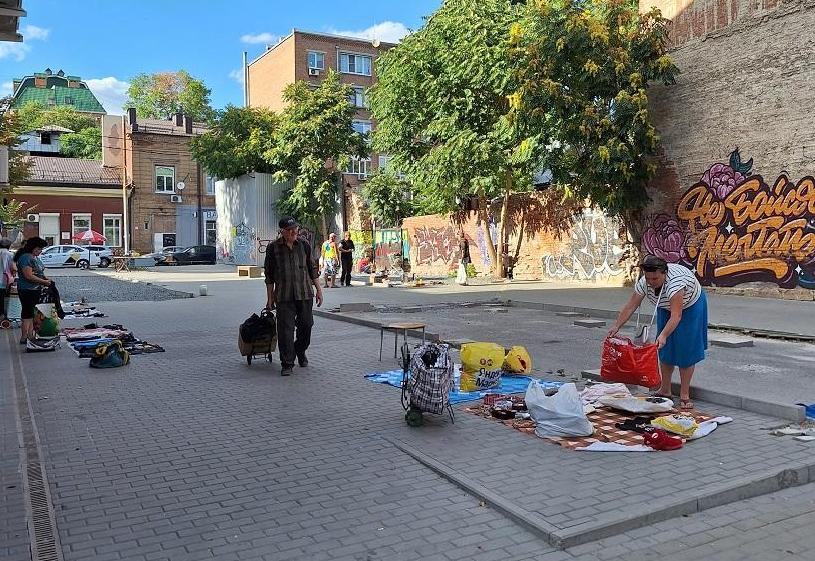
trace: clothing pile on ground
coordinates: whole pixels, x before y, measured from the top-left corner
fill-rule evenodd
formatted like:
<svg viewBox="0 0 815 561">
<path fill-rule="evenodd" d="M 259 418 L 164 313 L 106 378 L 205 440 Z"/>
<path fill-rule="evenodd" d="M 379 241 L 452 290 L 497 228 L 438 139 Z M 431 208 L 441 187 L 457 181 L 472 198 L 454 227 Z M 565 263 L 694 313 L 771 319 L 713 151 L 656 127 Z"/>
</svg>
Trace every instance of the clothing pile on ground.
<svg viewBox="0 0 815 561">
<path fill-rule="evenodd" d="M 466 407 L 465 411 L 487 418 L 497 420 L 527 434 L 533 434 L 571 450 L 590 451 L 645 452 L 680 449 L 686 442 L 707 436 L 721 424 L 732 422 L 731 417 L 715 416 L 695 411 L 675 411 L 671 399 L 655 396 L 633 396 L 624 384 L 590 383 L 579 393 L 574 383 L 564 384 L 556 390 L 542 385 L 535 379 L 529 385 L 525 396 L 486 396 L 482 404 Z"/>
<path fill-rule="evenodd" d="M 105 314 L 88 304 L 84 300 L 80 301 L 63 303 L 62 305 L 65 315 L 64 319 L 70 320 L 75 319 L 105 317 Z"/>
<path fill-rule="evenodd" d="M 99 355 L 99 350 L 117 342 L 130 355 L 136 355 L 160 352 L 164 352 L 163 348 L 158 345 L 139 340 L 132 333 L 120 324 L 100 325 L 93 323 L 80 328 L 63 328 L 63 333 L 70 347 L 81 358 L 91 358 Z"/>
</svg>

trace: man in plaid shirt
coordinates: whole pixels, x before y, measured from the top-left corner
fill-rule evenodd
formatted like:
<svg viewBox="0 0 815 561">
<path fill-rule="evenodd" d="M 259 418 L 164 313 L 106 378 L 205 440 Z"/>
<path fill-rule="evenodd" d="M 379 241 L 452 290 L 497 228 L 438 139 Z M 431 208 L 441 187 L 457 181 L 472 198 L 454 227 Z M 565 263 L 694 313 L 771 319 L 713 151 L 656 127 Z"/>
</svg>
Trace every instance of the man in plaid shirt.
<svg viewBox="0 0 815 561">
<path fill-rule="evenodd" d="M 282 367 L 281 376 L 292 375 L 295 357 L 300 367 L 307 367 L 308 361 L 305 353 L 310 344 L 313 323 L 312 308 L 315 295 L 318 308 L 323 303 L 322 289 L 318 281 L 319 274 L 311 258 L 311 249 L 305 242 L 298 240 L 299 225 L 292 217 L 283 217 L 279 223 L 281 235 L 277 240 L 267 246 L 264 265 L 267 291 L 267 308 L 272 309 L 277 308 L 277 320 L 278 342 Z"/>
</svg>

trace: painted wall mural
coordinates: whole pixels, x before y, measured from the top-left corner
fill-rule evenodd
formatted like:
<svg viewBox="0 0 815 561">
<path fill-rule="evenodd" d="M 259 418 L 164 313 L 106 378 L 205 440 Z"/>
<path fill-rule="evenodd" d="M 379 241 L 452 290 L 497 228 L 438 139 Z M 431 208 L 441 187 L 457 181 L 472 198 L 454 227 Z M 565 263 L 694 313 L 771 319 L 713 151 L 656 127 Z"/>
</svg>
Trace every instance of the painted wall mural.
<svg viewBox="0 0 815 561">
<path fill-rule="evenodd" d="M 751 175 L 753 159 L 743 162 L 737 148 L 730 156 L 728 164 L 716 163 L 683 195 L 676 209 L 676 218 L 663 214 L 656 217 L 642 237 L 645 250 L 674 263 L 681 263 L 693 269 L 703 284 L 730 287 L 749 282 L 769 282 L 784 288 L 802 287 L 815 290 L 815 179 L 810 175 L 795 182 L 782 172 L 770 186 L 760 175 Z"/>
<path fill-rule="evenodd" d="M 440 261 L 446 264 L 450 264 L 458 261 L 458 236 L 456 231 L 451 226 L 441 227 L 435 227 L 421 226 L 415 229 L 414 237 L 416 252 L 416 261 L 418 265 L 428 265 Z"/>
<path fill-rule="evenodd" d="M 564 249 L 557 254 L 543 256 L 544 277 L 562 280 L 598 281 L 624 274 L 625 269 L 620 262 L 624 251 L 623 246 L 625 242 L 620 236 L 621 226 L 619 221 L 607 217 L 600 211 L 587 209 L 574 223 L 564 244 Z"/>
</svg>

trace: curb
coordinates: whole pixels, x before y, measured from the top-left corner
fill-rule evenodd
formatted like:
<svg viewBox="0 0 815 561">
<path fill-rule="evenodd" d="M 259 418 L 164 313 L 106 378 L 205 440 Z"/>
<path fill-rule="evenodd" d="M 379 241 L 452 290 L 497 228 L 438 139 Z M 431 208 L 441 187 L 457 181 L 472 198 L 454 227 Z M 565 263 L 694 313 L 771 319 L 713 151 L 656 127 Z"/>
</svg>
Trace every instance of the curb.
<svg viewBox="0 0 815 561">
<path fill-rule="evenodd" d="M 801 406 L 755 399 L 702 388 L 692 385 L 690 389 L 691 398 L 698 400 L 743 410 L 771 417 L 800 423 L 806 420 L 806 409 Z M 599 370 L 583 370 L 580 375 L 585 379 L 594 380 L 600 380 Z M 672 391 L 678 395 L 680 386 L 679 382 L 672 382 Z"/>
<path fill-rule="evenodd" d="M 584 523 L 567 529 L 561 529 L 547 522 L 542 516 L 528 511 L 421 451 L 401 441 L 385 437 L 385 440 L 421 464 L 466 492 L 487 503 L 496 510 L 545 540 L 552 546 L 563 550 L 659 522 L 782 490 L 815 482 L 815 463 L 806 463 L 779 470 L 769 470 L 752 477 L 742 477 L 725 484 L 713 485 L 703 489 L 693 498 L 674 501 L 669 500 L 658 501 L 652 509 L 626 510 L 631 514 L 621 519 L 602 521 L 603 517 L 599 517 L 599 522 Z"/>
</svg>

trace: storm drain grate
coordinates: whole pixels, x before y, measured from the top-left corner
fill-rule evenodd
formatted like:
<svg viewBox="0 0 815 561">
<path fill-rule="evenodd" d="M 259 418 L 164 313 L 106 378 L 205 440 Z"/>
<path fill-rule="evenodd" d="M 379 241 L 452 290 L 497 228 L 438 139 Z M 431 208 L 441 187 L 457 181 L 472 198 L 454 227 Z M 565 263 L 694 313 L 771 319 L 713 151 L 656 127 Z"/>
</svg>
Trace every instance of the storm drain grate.
<svg viewBox="0 0 815 561">
<path fill-rule="evenodd" d="M 21 364 L 18 357 L 13 363 L 14 383 L 17 401 L 25 464 L 25 472 L 24 476 L 25 494 L 28 504 L 28 525 L 31 544 L 32 561 L 63 561 L 49 488 L 44 468 L 41 462 L 38 442 L 35 425 L 32 417 L 29 397 L 23 376 Z"/>
</svg>

